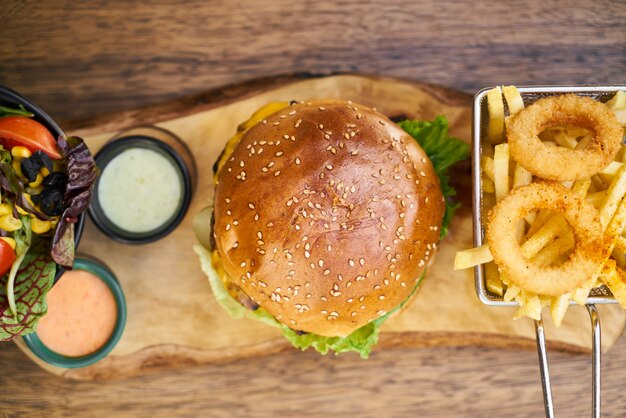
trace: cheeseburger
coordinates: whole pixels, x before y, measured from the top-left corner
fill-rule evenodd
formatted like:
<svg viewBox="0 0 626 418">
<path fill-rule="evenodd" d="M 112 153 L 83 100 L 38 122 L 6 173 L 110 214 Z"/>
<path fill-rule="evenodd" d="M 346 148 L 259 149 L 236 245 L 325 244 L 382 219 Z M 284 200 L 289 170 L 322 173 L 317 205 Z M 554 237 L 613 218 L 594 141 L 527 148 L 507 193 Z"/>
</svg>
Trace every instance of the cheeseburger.
<svg viewBox="0 0 626 418">
<path fill-rule="evenodd" d="M 442 117 L 432 122 L 406 122 L 405 130 L 377 111 L 355 103 L 336 100 L 320 100 L 307 102 L 273 103 L 257 111 L 228 143 L 214 168 L 216 188 L 213 207 L 197 217 L 195 227 L 202 246 L 196 246 L 218 301 L 236 317 L 247 316 L 281 327 L 285 336 L 298 348 L 314 347 L 319 351 L 357 351 L 366 358 L 377 339 L 379 324 L 410 299 L 435 253 L 442 233 L 446 202 L 436 167 L 416 139 L 427 130 L 435 131 L 422 136 L 426 146 L 439 153 L 453 141 L 454 156 L 444 160 L 446 167 L 464 157 L 467 151 L 465 143 L 447 137 L 447 124 Z M 406 132 L 416 131 L 415 138 Z"/>
</svg>

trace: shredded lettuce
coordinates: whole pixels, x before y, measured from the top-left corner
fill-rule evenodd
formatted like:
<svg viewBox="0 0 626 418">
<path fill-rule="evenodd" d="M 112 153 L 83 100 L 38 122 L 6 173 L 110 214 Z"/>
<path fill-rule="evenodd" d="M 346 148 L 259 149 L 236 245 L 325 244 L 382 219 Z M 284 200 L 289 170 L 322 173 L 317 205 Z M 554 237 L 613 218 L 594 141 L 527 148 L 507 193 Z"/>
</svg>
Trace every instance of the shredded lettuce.
<svg viewBox="0 0 626 418">
<path fill-rule="evenodd" d="M 439 178 L 442 192 L 446 201 L 446 207 L 442 223 L 441 238 L 445 237 L 452 219 L 454 212 L 460 205 L 451 198 L 456 195 L 456 191 L 449 183 L 448 169 L 457 162 L 465 160 L 469 154 L 469 145 L 463 141 L 449 136 L 448 131 L 449 127 L 447 119 L 443 116 L 437 116 L 432 122 L 428 121 L 406 120 L 399 123 L 400 127 L 415 139 L 428 155 Z"/>
<path fill-rule="evenodd" d="M 261 307 L 253 311 L 248 309 L 235 300 L 228 292 L 220 275 L 213 265 L 210 251 L 201 245 L 195 245 L 194 250 L 200 259 L 202 271 L 208 276 L 213 293 L 218 303 L 234 318 L 251 318 L 281 329 L 284 337 L 292 343 L 294 347 L 304 350 L 312 347 L 323 355 L 331 351 L 337 354 L 350 351 L 357 352 L 363 359 L 368 358 L 374 345 L 378 342 L 381 324 L 392 314 L 403 306 L 408 301 L 418 288 L 424 276 L 421 277 L 409 297 L 397 307 L 381 317 L 356 330 L 346 337 L 327 337 L 309 333 L 300 333 L 291 329 L 277 320 L 267 311 Z M 445 117 L 439 115 L 433 122 L 405 120 L 398 125 L 417 141 L 429 157 L 439 178 L 442 191 L 446 201 L 446 208 L 441 231 L 441 237 L 445 237 L 454 212 L 459 205 L 451 199 L 457 193 L 449 184 L 448 169 L 457 162 L 467 158 L 469 151 L 469 146 L 464 141 L 448 136 L 448 123 Z"/>
</svg>

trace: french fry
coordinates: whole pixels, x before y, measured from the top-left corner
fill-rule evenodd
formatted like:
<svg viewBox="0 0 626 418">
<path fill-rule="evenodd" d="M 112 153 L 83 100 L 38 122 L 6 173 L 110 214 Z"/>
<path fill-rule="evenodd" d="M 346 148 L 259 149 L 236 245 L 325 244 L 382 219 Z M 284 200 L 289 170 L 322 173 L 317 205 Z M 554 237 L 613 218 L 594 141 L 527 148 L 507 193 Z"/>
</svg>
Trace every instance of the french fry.
<svg viewBox="0 0 626 418">
<path fill-rule="evenodd" d="M 455 256 L 454 266 L 454 270 L 458 270 L 473 267 L 477 265 L 486 263 L 493 260 L 493 257 L 491 253 L 487 244 L 483 244 L 482 246 L 461 251 L 457 252 Z"/>
<path fill-rule="evenodd" d="M 622 267 L 626 267 L 626 238 L 620 235 L 616 238 L 615 245 L 612 251 L 611 257 L 618 265 Z"/>
<path fill-rule="evenodd" d="M 532 181 L 532 175 L 529 171 L 525 169 L 520 165 L 516 163 L 513 178 L 513 189 L 526 185 L 530 184 Z"/>
<path fill-rule="evenodd" d="M 498 201 L 509 194 L 510 187 L 509 170 L 509 161 L 510 157 L 509 150 L 509 145 L 505 143 L 496 145 L 494 155 L 494 177 L 496 200 Z"/>
<path fill-rule="evenodd" d="M 504 286 L 497 266 L 494 262 L 490 262 L 485 264 L 484 268 L 485 272 L 485 277 L 486 287 L 488 291 L 492 293 L 497 295 L 502 296 L 504 292 Z"/>
<path fill-rule="evenodd" d="M 537 213 L 535 220 L 533 222 L 529 222 L 530 226 L 527 234 L 527 238 L 529 238 L 537 233 L 545 224 L 548 220 L 554 216 L 554 214 L 547 210 L 542 210 Z"/>
<path fill-rule="evenodd" d="M 494 161 L 491 157 L 481 156 L 481 169 L 485 175 L 493 181 L 495 179 L 494 168 Z"/>
<path fill-rule="evenodd" d="M 491 193 L 495 193 L 495 186 L 493 180 L 488 177 L 489 176 L 483 175 L 482 178 L 482 189 L 484 192 Z"/>
<path fill-rule="evenodd" d="M 606 199 L 607 194 L 607 190 L 604 190 L 587 195 L 586 199 L 589 202 L 597 209 L 599 209 Z"/>
<path fill-rule="evenodd" d="M 575 243 L 573 233 L 569 230 L 568 233 L 553 240 L 540 251 L 533 259 L 532 261 L 544 266 L 547 266 L 555 262 L 560 256 L 565 254 L 574 248 Z"/>
<path fill-rule="evenodd" d="M 609 165 L 602 170 L 601 169 L 600 173 L 612 176 L 615 176 L 620 168 L 624 165 L 622 164 L 624 163 L 616 161 L 612 161 Z"/>
<path fill-rule="evenodd" d="M 553 134 L 555 142 L 559 145 L 566 148 L 571 149 L 575 149 L 578 143 L 577 139 L 570 136 L 563 130 L 556 130 Z"/>
<path fill-rule="evenodd" d="M 517 286 L 518 285 L 510 284 L 512 285 L 508 285 L 508 286 L 503 297 L 503 301 L 509 302 L 516 298 L 520 293 L 522 289 Z"/>
<path fill-rule="evenodd" d="M 578 141 L 578 143 L 575 149 L 578 150 L 584 149 L 588 147 L 588 146 L 591 142 L 593 138 L 593 136 L 589 134 L 584 136 Z"/>
<path fill-rule="evenodd" d="M 615 115 L 619 123 L 623 126 L 625 126 L 626 124 L 626 110 L 624 109 L 620 109 L 622 110 L 614 110 Z"/>
<path fill-rule="evenodd" d="M 502 142 L 504 130 L 504 105 L 502 97 L 502 92 L 500 87 L 496 87 L 487 92 L 487 100 L 489 116 L 488 129 L 488 138 L 491 143 L 498 144 Z"/>
<path fill-rule="evenodd" d="M 552 218 L 535 234 L 522 244 L 521 249 L 522 253 L 526 258 L 531 259 L 539 253 L 547 244 L 558 236 L 562 231 L 567 229 L 568 225 L 565 219 L 561 216 L 556 215 Z"/>
<path fill-rule="evenodd" d="M 591 179 L 593 187 L 597 190 L 603 190 L 607 189 L 610 184 L 610 182 L 605 182 L 605 180 L 598 175 L 595 175 L 591 177 Z"/>
<path fill-rule="evenodd" d="M 605 229 L 615 214 L 620 203 L 626 193 L 626 166 L 622 166 L 617 172 L 613 181 L 609 187 L 606 199 L 600 208 L 599 213 L 600 222 Z"/>
<path fill-rule="evenodd" d="M 626 308 L 626 271 L 616 265 L 615 260 L 609 259 L 604 265 L 599 276 L 600 281 L 604 283 L 611 291 L 614 297 L 622 307 Z"/>
<path fill-rule="evenodd" d="M 588 285 L 584 285 L 579 288 L 574 290 L 572 293 L 571 300 L 572 300 L 579 305 L 585 305 L 590 291 L 593 287 L 594 286 Z"/>
<path fill-rule="evenodd" d="M 591 180 L 589 179 L 581 179 L 576 181 L 575 181 L 572 187 L 572 191 L 576 194 L 581 197 L 585 197 L 586 196 L 591 185 Z"/>
<path fill-rule="evenodd" d="M 524 103 L 521 95 L 518 90 L 515 86 L 503 86 L 502 89 L 503 94 L 506 101 L 510 116 L 514 115 L 524 108 Z"/>
<path fill-rule="evenodd" d="M 551 299 L 550 306 L 550 312 L 554 323 L 556 327 L 560 326 L 567 311 L 571 297 L 571 293 L 568 293 Z"/>
<path fill-rule="evenodd" d="M 514 315 L 514 319 L 518 319 L 524 317 L 529 317 L 536 320 L 540 320 L 541 316 L 542 304 L 539 296 L 535 295 L 525 295 L 524 290 L 521 293 L 524 300 L 520 307 Z"/>
<path fill-rule="evenodd" d="M 608 101 L 605 104 L 612 110 L 617 110 L 626 109 L 626 92 L 620 90 Z"/>
</svg>

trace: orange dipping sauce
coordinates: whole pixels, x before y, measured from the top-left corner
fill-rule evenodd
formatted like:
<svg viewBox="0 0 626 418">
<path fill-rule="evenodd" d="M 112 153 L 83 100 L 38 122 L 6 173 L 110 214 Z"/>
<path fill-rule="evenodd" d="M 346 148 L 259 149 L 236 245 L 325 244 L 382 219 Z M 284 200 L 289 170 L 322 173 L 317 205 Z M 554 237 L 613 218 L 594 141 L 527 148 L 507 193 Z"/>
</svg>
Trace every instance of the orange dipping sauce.
<svg viewBox="0 0 626 418">
<path fill-rule="evenodd" d="M 48 313 L 39 320 L 36 332 L 42 343 L 51 350 L 66 357 L 79 357 L 94 353 L 108 341 L 114 331 L 117 320 L 117 304 L 113 294 L 105 282 L 95 275 L 87 271 L 81 270 L 72 270 L 64 273 L 58 282 L 47 294 Z"/>
</svg>

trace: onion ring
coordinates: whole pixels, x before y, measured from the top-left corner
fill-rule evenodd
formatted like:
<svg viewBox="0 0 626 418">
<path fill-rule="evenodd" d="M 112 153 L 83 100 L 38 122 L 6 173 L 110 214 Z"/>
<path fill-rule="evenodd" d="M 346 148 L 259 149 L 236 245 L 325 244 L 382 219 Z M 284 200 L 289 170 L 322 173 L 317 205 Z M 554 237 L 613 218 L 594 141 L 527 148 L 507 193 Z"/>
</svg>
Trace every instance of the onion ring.
<svg viewBox="0 0 626 418">
<path fill-rule="evenodd" d="M 491 211 L 486 233 L 488 245 L 496 263 L 509 280 L 524 290 L 547 296 L 558 296 L 569 292 L 580 286 L 601 269 L 603 261 L 608 257 L 608 248 L 604 241 L 602 230 L 596 209 L 579 196 L 557 183 L 534 183 L 514 190 L 497 204 Z M 532 261 L 522 255 L 521 247 L 516 239 L 516 229 L 518 221 L 532 211 L 539 209 L 550 209 L 562 213 L 573 230 L 575 245 L 573 254 L 560 266 L 543 266 Z"/>
<path fill-rule="evenodd" d="M 623 131 L 614 113 L 609 110 L 607 106 L 590 98 L 569 94 L 544 98 L 537 101 L 506 120 L 506 128 L 511 155 L 520 165 L 533 174 L 544 179 L 559 181 L 570 181 L 590 177 L 608 166 L 618 152 L 622 141 Z M 542 143 L 538 136 L 544 129 L 558 125 L 570 125 L 589 129 L 593 134 L 590 144 L 586 148 L 573 150 L 561 147 L 549 147 Z"/>
</svg>

